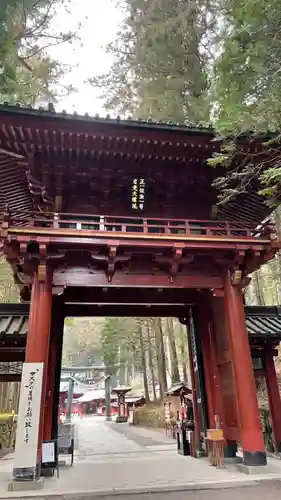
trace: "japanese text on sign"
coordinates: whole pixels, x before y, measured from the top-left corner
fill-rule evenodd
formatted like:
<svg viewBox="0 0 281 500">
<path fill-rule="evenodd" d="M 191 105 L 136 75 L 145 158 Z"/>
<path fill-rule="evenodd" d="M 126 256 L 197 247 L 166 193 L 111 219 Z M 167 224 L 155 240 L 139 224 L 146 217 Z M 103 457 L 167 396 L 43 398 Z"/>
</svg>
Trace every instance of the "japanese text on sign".
<svg viewBox="0 0 281 500">
<path fill-rule="evenodd" d="M 145 197 L 145 188 L 146 186 L 145 179 L 141 177 L 142 178 L 134 177 L 132 183 L 132 210 L 137 210 L 141 211 L 144 209 Z"/>
<path fill-rule="evenodd" d="M 36 371 L 33 371 L 29 373 L 29 377 L 28 382 L 25 386 L 28 392 L 27 399 L 27 407 L 25 415 L 25 421 L 24 428 L 25 426 L 24 442 L 28 444 L 30 437 L 30 431 L 32 428 L 33 405 L 33 395 L 35 384 Z"/>
</svg>

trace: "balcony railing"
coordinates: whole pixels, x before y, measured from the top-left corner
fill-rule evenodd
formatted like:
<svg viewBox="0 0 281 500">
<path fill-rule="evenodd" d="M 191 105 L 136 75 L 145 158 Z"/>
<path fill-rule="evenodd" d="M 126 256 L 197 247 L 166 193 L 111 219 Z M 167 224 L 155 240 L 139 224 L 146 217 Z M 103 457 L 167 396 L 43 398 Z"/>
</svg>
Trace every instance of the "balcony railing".
<svg viewBox="0 0 281 500">
<path fill-rule="evenodd" d="M 25 216 L 21 215 L 10 216 L 7 214 L 4 215 L 4 224 L 8 227 L 25 227 L 46 229 L 73 230 L 94 231 L 114 233 L 124 233 L 128 234 L 141 233 L 145 235 L 165 236 L 170 235 L 197 236 L 241 238 L 247 238 L 251 237 L 262 238 L 270 238 L 271 233 L 273 232 L 269 225 L 261 226 L 256 230 L 249 229 L 237 224 L 229 223 L 226 221 L 170 219 L 133 217 L 61 213 L 44 213 L 32 212 Z"/>
</svg>

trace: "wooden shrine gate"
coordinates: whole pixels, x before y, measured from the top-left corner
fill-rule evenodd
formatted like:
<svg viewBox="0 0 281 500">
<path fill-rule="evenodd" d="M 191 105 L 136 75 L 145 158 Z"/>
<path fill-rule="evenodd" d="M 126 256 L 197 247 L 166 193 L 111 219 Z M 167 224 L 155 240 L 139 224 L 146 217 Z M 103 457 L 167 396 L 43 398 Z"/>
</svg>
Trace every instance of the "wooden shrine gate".
<svg viewBox="0 0 281 500">
<path fill-rule="evenodd" d="M 281 452 L 281 407 L 275 368 L 273 359 L 278 353 L 276 348 L 281 340 L 281 309 L 274 307 L 263 307 L 247 306 L 245 309 L 246 323 L 252 359 L 254 364 L 256 378 L 265 377 L 267 388 L 269 405 L 274 437 L 274 448 L 276 452 Z M 8 382 L 19 382 L 21 377 L 21 366 L 24 361 L 28 326 L 29 304 L 0 304 L 0 334 L 1 338 L 0 351 L 0 393 L 1 409 L 8 401 L 4 403 L 4 389 Z M 211 394 L 213 389 L 210 384 L 212 377 L 204 365 L 205 392 L 203 396 L 209 403 L 205 409 L 203 419 L 208 422 L 208 426 L 215 426 L 215 410 L 212 406 L 212 399 Z M 60 356 L 58 356 L 58 365 L 56 369 L 56 374 L 54 391 L 53 414 L 51 438 L 56 439 L 57 434 L 58 392 L 60 380 L 60 373 L 66 373 L 66 369 L 60 371 Z M 130 306 L 126 314 L 142 316 L 145 312 L 145 307 L 141 304 L 135 307 L 133 312 Z M 225 451 L 228 456 L 236 455 L 236 443 L 234 439 L 231 447 L 231 439 Z M 73 316 L 72 307 L 77 314 L 77 306 L 68 304 L 64 309 L 64 315 Z M 82 314 L 99 315 L 99 307 L 93 305 L 93 313 L 89 308 L 82 310 Z M 152 315 L 159 314 L 164 315 L 164 310 L 159 310 L 155 304 L 152 308 Z M 112 307 L 108 302 L 104 314 L 108 316 Z M 17 411 L 17 401 L 13 401 L 11 408 Z M 224 397 L 224 388 L 220 386 L 221 396 Z M 184 313 L 184 305 L 181 312 Z M 80 368 L 79 371 L 87 370 Z M 222 419 L 221 424 L 225 425 Z"/>
<path fill-rule="evenodd" d="M 55 426 L 52 407 L 56 397 L 54 389 L 60 368 L 63 323 L 66 316 L 108 315 L 175 316 L 187 324 L 192 332 L 190 349 L 193 367 L 197 414 L 196 423 L 198 443 L 208 426 L 214 426 L 214 417 L 223 426 L 226 449 L 233 454 L 237 440 L 241 442 L 245 465 L 266 465 L 266 460 L 244 313 L 243 292 L 249 274 L 273 257 L 280 246 L 271 225 L 263 222 L 271 212 L 258 193 L 259 186 L 249 186 L 248 192 L 223 206 L 217 207 L 217 194 L 211 184 L 220 171 L 208 167 L 207 160 L 220 146 L 211 129 L 194 126 L 190 127 L 74 116 L 0 105 L 0 207 L 3 215 L 0 238 L 4 252 L 20 290 L 22 300 L 30 302 L 30 309 L 23 375 L 34 391 L 34 421 L 30 433 L 18 432 L 14 475 L 16 479 L 27 473 L 38 478 L 41 459 L 42 441 L 50 439 Z M 257 156 L 262 149 L 262 142 L 245 143 L 245 153 Z M 27 396 L 22 388 L 21 399 L 23 412 Z M 40 407 L 39 395 L 46 404 Z M 24 463 L 27 456 L 31 459 L 29 465 Z"/>
</svg>

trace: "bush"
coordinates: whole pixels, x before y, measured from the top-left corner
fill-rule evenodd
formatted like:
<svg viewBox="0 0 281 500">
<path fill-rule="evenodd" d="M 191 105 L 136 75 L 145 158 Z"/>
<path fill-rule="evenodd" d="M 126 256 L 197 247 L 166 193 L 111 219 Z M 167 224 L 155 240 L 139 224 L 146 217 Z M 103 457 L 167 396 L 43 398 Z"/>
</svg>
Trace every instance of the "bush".
<svg viewBox="0 0 281 500">
<path fill-rule="evenodd" d="M 149 427 L 160 428 L 164 428 L 164 410 L 163 406 L 151 406 L 146 405 L 136 409 L 134 413 L 134 419 L 133 421 L 134 425 L 139 425 Z"/>
</svg>

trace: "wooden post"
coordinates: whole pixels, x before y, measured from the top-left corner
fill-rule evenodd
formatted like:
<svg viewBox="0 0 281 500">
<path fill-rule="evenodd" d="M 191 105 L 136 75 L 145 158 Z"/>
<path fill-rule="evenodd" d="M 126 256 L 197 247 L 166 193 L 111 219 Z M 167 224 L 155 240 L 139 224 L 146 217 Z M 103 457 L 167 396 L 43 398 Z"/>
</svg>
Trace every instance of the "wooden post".
<svg viewBox="0 0 281 500">
<path fill-rule="evenodd" d="M 105 395 L 106 413 L 106 419 L 107 421 L 111 421 L 111 401 L 110 397 L 111 393 L 111 378 L 109 374 L 105 379 Z"/>
<path fill-rule="evenodd" d="M 275 452 L 281 452 L 281 402 L 276 373 L 273 357 L 271 353 L 266 353 L 262 360 L 265 373 L 267 388 L 269 404 L 271 417 L 274 437 Z"/>
<path fill-rule="evenodd" d="M 261 466 L 267 463 L 262 432 L 259 409 L 257 400 L 256 389 L 251 356 L 245 321 L 243 298 L 242 292 L 239 285 L 233 286 L 229 272 L 225 280 L 225 307 L 230 344 L 233 364 L 240 425 L 241 441 L 243 450 L 244 464 L 248 466 Z"/>
<path fill-rule="evenodd" d="M 211 322 L 209 326 L 208 336 L 209 340 L 211 365 L 212 369 L 212 383 L 214 400 L 215 422 L 215 427 L 223 430 L 225 440 L 224 451 L 225 458 L 229 459 L 236 460 L 237 446 L 237 441 L 233 439 L 233 435 L 229 436 L 229 426 L 227 429 L 227 412 L 225 412 L 224 403 L 226 401 L 225 392 L 227 393 L 227 401 L 229 406 L 229 396 L 232 395 L 231 386 L 228 379 L 227 383 L 224 375 L 220 376 L 219 363 L 219 359 L 228 354 L 226 349 L 225 351 L 225 337 L 228 336 L 223 308 L 224 295 L 223 293 L 218 297 L 212 297 L 212 301 Z M 218 317 L 218 309 L 222 312 Z M 223 336 L 224 338 L 221 337 L 222 332 L 224 332 Z M 233 425 L 233 420 L 229 423 Z M 222 389 L 224 386 L 224 394 Z M 227 346 L 230 344 L 227 341 Z M 213 308 L 216 303 L 215 309 Z"/>
<path fill-rule="evenodd" d="M 49 347 L 50 328 L 51 320 L 52 298 L 52 272 L 48 267 L 44 266 L 46 269 L 41 269 L 40 277 L 38 272 L 35 273 L 32 289 L 28 331 L 27 337 L 25 362 L 43 362 L 43 377 L 41 403 L 41 409 L 38 436 L 38 463 L 40 466 L 41 460 L 42 443 L 44 432 L 44 418 L 47 383 L 47 371 Z"/>
</svg>

